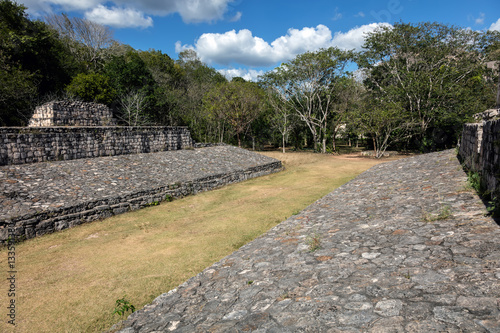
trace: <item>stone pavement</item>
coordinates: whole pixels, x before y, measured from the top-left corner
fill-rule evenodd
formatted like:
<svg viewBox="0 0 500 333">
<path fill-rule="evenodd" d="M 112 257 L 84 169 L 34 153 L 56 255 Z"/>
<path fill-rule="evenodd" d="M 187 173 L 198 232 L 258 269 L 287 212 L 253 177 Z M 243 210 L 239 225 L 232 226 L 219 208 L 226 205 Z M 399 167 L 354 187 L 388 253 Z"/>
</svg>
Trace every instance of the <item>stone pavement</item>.
<svg viewBox="0 0 500 333">
<path fill-rule="evenodd" d="M 123 333 L 142 332 L 431 332 L 500 332 L 500 228 L 492 218 L 484 216 L 485 207 L 476 194 L 465 189 L 466 177 L 452 151 L 423 155 L 377 165 L 269 231 L 173 290 L 159 296 L 153 303 L 134 313 L 110 330 Z"/>
</svg>

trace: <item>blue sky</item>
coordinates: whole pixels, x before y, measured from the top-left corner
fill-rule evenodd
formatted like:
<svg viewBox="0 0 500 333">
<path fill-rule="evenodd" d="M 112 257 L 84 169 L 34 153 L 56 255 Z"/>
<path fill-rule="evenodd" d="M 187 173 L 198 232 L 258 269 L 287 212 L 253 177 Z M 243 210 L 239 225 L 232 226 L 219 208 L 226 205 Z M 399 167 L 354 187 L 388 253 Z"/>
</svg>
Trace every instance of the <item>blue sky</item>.
<svg viewBox="0 0 500 333">
<path fill-rule="evenodd" d="M 251 80 L 301 53 L 335 45 L 343 49 L 360 49 L 363 42 L 363 34 L 373 30 L 381 24 L 391 24 L 399 21 L 416 23 L 425 21 L 445 23 L 476 30 L 500 30 L 500 0 L 432 0 L 386 0 L 382 1 L 356 0 L 345 1 L 323 0 L 296 1 L 292 0 L 128 0 L 18 0 L 26 6 L 31 17 L 38 18 L 47 13 L 66 13 L 70 16 L 83 17 L 111 27 L 117 40 L 140 50 L 157 49 L 176 60 L 178 53 L 187 48 L 193 48 L 204 62 L 220 71 L 227 76 L 241 76 Z"/>
</svg>

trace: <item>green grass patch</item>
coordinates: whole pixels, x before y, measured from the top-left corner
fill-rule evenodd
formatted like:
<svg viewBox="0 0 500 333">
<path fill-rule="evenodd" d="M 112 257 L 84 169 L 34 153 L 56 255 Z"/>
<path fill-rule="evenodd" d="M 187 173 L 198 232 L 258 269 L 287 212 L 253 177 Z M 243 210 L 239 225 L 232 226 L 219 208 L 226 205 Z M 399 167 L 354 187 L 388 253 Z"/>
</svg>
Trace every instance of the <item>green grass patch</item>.
<svg viewBox="0 0 500 333">
<path fill-rule="evenodd" d="M 434 213 L 425 213 L 422 219 L 426 222 L 433 222 L 450 218 L 452 215 L 451 211 L 451 207 L 448 205 L 442 205 L 438 212 Z"/>
</svg>

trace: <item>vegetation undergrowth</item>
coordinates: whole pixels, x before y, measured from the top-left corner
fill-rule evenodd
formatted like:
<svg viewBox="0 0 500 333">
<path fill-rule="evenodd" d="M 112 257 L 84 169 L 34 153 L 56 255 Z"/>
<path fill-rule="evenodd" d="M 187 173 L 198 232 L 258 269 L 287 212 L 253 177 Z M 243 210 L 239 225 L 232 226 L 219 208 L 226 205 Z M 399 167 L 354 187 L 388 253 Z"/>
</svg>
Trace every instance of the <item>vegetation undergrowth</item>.
<svg viewBox="0 0 500 333">
<path fill-rule="evenodd" d="M 265 155 L 281 159 L 287 170 L 222 188 L 87 224 L 23 242 L 16 246 L 18 275 L 17 286 L 17 332 L 98 332 L 108 329 L 135 309 L 139 309 L 159 295 L 172 289 L 279 223 L 370 167 L 386 160 L 306 153 L 290 153 L 266 152 Z M 0 267 L 7 267 L 7 253 L 4 248 L 0 252 Z M 9 332 L 10 327 L 3 320 L 0 324 L 0 332 Z M 0 304 L 6 304 L 7 293 L 0 293 Z"/>
<path fill-rule="evenodd" d="M 124 316 L 129 310 L 131 313 L 135 312 L 135 306 L 129 302 L 126 295 L 120 299 L 116 300 L 115 305 L 115 309 L 113 313 L 122 316 Z"/>
<path fill-rule="evenodd" d="M 452 208 L 448 205 L 443 205 L 441 207 L 437 213 L 425 213 L 422 219 L 426 222 L 434 222 L 440 220 L 444 220 L 452 216 L 451 209 Z"/>
<path fill-rule="evenodd" d="M 467 183 L 466 187 L 475 190 L 479 195 L 483 192 L 481 184 L 481 177 L 479 173 L 477 172 L 469 171 L 467 174 Z"/>
<path fill-rule="evenodd" d="M 497 193 L 492 193 L 486 189 L 486 187 L 483 183 L 483 181 L 479 172 L 471 170 L 467 170 L 467 181 L 465 187 L 466 190 L 472 190 L 476 192 L 480 197 L 486 206 L 486 210 L 491 217 L 496 218 L 500 217 L 500 197 Z"/>
<path fill-rule="evenodd" d="M 314 232 L 313 234 L 308 235 L 308 237 L 306 239 L 306 243 L 310 252 L 313 252 L 321 248 L 321 236 L 318 232 Z"/>
</svg>

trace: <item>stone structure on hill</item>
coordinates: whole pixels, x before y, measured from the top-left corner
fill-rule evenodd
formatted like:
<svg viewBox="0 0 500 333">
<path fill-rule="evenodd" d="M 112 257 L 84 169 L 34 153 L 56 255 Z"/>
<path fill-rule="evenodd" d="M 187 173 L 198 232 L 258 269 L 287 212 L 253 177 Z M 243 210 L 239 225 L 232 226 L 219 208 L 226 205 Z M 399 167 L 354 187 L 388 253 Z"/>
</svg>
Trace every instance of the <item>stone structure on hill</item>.
<svg viewBox="0 0 500 333">
<path fill-rule="evenodd" d="M 202 144 L 194 142 L 188 127 L 144 126 L 117 126 L 110 110 L 103 104 L 63 101 L 47 103 L 37 108 L 28 127 L 1 127 L 0 133 L 0 244 L 12 239 L 28 239 L 125 212 L 145 207 L 162 201 L 197 193 L 281 170 L 281 162 L 245 150 L 223 145 Z M 120 158 L 112 157 L 119 155 L 132 155 Z M 34 165 L 39 162 L 54 162 Z"/>
<path fill-rule="evenodd" d="M 486 121 L 500 119 L 500 109 L 489 109 L 483 112 L 479 113 L 478 113 L 473 116 L 476 121 L 480 122 L 481 120 Z"/>
<path fill-rule="evenodd" d="M 63 126 L 116 126 L 116 119 L 114 119 L 111 110 L 106 106 L 102 104 L 81 102 L 79 101 L 53 101 L 37 107 L 32 117 L 29 122 L 28 127 L 40 127 Z"/>
<path fill-rule="evenodd" d="M 37 107 L 27 127 L 8 127 L 0 128 L 0 165 L 35 163 L 40 162 L 132 154 L 147 153 L 192 148 L 194 144 L 188 127 L 170 127 L 160 126 L 136 127 L 117 126 L 117 122 L 109 108 L 102 104 L 73 101 L 54 101 Z"/>
</svg>

